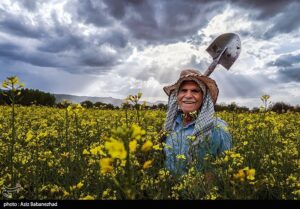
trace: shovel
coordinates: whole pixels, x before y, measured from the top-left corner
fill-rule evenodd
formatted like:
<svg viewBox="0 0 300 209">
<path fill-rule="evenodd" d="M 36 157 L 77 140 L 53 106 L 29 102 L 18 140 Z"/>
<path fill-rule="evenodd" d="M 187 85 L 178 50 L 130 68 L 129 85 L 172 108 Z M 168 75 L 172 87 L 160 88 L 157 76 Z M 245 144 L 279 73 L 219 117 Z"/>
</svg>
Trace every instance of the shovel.
<svg viewBox="0 0 300 209">
<path fill-rule="evenodd" d="M 234 33 L 226 33 L 217 37 L 210 45 L 206 50 L 212 57 L 213 61 L 205 72 L 204 74 L 205 76 L 209 76 L 214 70 L 217 65 L 220 64 L 228 70 L 230 69 L 230 68 L 238 57 L 240 53 L 241 49 L 241 43 L 240 39 L 238 35 Z"/>
</svg>

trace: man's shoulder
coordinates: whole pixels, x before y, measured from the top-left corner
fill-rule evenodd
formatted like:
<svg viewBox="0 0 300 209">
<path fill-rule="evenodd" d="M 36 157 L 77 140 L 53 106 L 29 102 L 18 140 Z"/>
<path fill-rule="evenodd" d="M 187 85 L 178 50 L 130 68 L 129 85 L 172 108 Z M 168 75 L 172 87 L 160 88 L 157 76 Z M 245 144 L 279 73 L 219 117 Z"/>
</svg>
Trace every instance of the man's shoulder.
<svg viewBox="0 0 300 209">
<path fill-rule="evenodd" d="M 218 117 L 217 116 L 214 122 L 214 125 L 213 132 L 229 132 L 229 127 L 227 122 L 222 119 Z"/>
<path fill-rule="evenodd" d="M 215 127 L 223 127 L 223 128 L 228 126 L 227 122 L 222 119 L 218 117 L 217 116 L 214 122 Z"/>
</svg>

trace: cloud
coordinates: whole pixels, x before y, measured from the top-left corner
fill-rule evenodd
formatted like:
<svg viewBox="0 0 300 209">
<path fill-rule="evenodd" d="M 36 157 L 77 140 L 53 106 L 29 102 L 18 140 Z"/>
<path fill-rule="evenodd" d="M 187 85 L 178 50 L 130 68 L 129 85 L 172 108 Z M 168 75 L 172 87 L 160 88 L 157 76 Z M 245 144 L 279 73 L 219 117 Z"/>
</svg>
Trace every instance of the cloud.
<svg viewBox="0 0 300 209">
<path fill-rule="evenodd" d="M 39 11 L 30 16 L 25 12 L 24 14 L 9 10 L 5 11 L 0 17 L 0 36 L 4 37 L 4 41 L 0 41 L 4 44 L 0 51 L 3 59 L 19 61 L 28 63 L 34 66 L 59 68 L 66 71 L 74 73 L 99 73 L 112 68 L 112 66 L 119 64 L 124 59 L 129 56 L 131 52 L 131 48 L 128 44 L 128 40 L 126 36 L 126 32 L 121 28 L 112 28 L 107 31 L 103 31 L 96 28 L 93 30 L 87 26 L 80 27 L 80 26 L 67 21 L 62 20 L 56 6 L 52 4 L 53 8 L 43 14 Z M 44 15 L 49 15 L 52 19 L 46 19 Z"/>
<path fill-rule="evenodd" d="M 221 8 L 222 4 L 218 1 L 214 2 L 215 1 L 206 2 L 208 1 L 182 1 L 178 0 L 170 1 L 147 0 L 143 1 L 121 1 L 105 1 L 105 3 L 109 9 L 108 10 L 113 17 L 120 21 L 120 22 L 132 35 L 136 40 L 145 41 L 150 44 L 171 43 L 188 36 L 190 36 L 196 32 L 208 22 L 209 18 L 214 16 Z"/>
<path fill-rule="evenodd" d="M 77 20 L 82 21 L 87 24 L 92 24 L 98 27 L 100 27 L 112 25 L 113 21 L 109 14 L 108 16 L 108 11 L 109 10 L 104 7 L 105 6 L 102 1 L 88 0 L 83 1 L 79 0 L 74 2 L 69 2 L 69 4 L 67 5 L 74 4 L 75 11 L 73 15 Z"/>
<path fill-rule="evenodd" d="M 289 1 L 275 0 L 271 2 L 269 1 L 262 1 L 256 0 L 252 1 L 238 0 L 231 0 L 233 6 L 238 6 L 247 10 L 251 10 L 254 12 L 249 13 L 249 19 L 257 22 L 253 25 L 257 27 L 253 30 L 257 31 L 248 34 L 254 36 L 258 38 L 267 39 L 272 38 L 278 34 L 285 33 L 289 33 L 298 30 L 300 23 L 299 21 L 300 15 L 299 11 L 300 7 L 300 1 Z"/>
<path fill-rule="evenodd" d="M 296 66 L 294 66 L 288 67 L 280 68 L 278 72 L 278 80 L 280 80 L 282 82 L 296 82 L 300 83 L 300 65 Z"/>
<path fill-rule="evenodd" d="M 291 54 L 284 54 L 286 55 L 282 55 L 278 57 L 275 61 L 267 63 L 268 66 L 287 67 L 289 67 L 297 63 L 300 63 L 300 54 L 295 54 L 297 55 Z"/>
<path fill-rule="evenodd" d="M 25 9 L 29 11 L 30 12 L 34 12 L 44 4 L 46 4 L 50 2 L 52 0 L 21 0 L 23 1 L 18 1 L 12 2 L 18 4 L 19 4 L 22 9 Z"/>
<path fill-rule="evenodd" d="M 44 36 L 47 34 L 43 27 L 38 27 L 35 25 L 33 25 L 28 17 L 24 15 L 13 14 L 9 13 L 2 9 L 0 9 L 0 14 L 1 12 L 0 19 L 0 30 L 5 33 L 22 37 L 35 38 L 40 38 Z"/>
<path fill-rule="evenodd" d="M 294 2 L 298 3 L 296 2 L 298 1 L 288 1 L 276 0 L 272 0 L 272 2 L 268 1 L 254 0 L 231 0 L 231 2 L 245 8 L 251 9 L 251 8 L 259 11 L 259 15 L 256 16 L 257 19 L 261 19 L 264 20 L 267 18 L 272 17 L 280 12 L 288 5 Z"/>
<path fill-rule="evenodd" d="M 300 84 L 300 54 L 285 54 L 280 56 L 275 60 L 275 61 L 267 63 L 266 66 L 274 66 L 278 68 L 276 76 L 276 79 L 281 82 L 299 82 Z"/>
<path fill-rule="evenodd" d="M 300 25 L 299 18 L 300 20 L 300 15 L 299 11 L 300 9 L 300 4 L 299 2 L 297 3 L 293 3 L 288 5 L 285 10 L 282 11 L 275 16 L 275 17 L 271 19 L 270 24 L 271 27 L 262 35 L 266 39 L 271 38 L 275 36 L 280 33 L 288 33 L 293 32 L 298 30 Z"/>
</svg>

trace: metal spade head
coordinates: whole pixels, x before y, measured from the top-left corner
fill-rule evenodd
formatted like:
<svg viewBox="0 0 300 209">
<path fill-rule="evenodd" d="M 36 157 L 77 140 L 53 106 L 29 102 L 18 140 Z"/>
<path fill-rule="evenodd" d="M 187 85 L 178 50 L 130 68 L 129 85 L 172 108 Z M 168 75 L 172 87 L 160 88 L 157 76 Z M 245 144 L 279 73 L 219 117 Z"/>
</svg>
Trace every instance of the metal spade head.
<svg viewBox="0 0 300 209">
<path fill-rule="evenodd" d="M 219 59 L 216 64 L 220 64 L 228 70 L 239 56 L 241 49 L 241 43 L 240 39 L 238 35 L 234 33 L 226 33 L 217 37 L 210 45 L 206 50 L 213 58 L 215 61 L 215 59 Z"/>
</svg>

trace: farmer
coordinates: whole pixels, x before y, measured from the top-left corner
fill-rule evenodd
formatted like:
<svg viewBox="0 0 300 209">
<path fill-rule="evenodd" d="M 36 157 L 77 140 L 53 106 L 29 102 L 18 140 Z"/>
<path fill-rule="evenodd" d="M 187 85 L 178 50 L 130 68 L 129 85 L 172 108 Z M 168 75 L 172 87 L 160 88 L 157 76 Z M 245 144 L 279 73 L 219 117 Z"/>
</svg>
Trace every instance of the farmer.
<svg viewBox="0 0 300 209">
<path fill-rule="evenodd" d="M 211 154 L 215 156 L 232 147 L 232 140 L 226 122 L 215 116 L 214 106 L 216 103 L 219 91 L 216 82 L 212 79 L 206 76 L 201 75 L 198 71 L 190 69 L 182 71 L 178 80 L 175 84 L 163 88 L 165 92 L 169 97 L 167 114 L 165 126 L 165 130 L 169 133 L 165 139 L 166 146 L 164 148 L 165 158 L 165 164 L 168 169 L 178 174 L 186 173 L 188 163 L 195 162 L 198 169 L 202 168 L 205 163 L 204 158 L 206 154 Z"/>
</svg>

